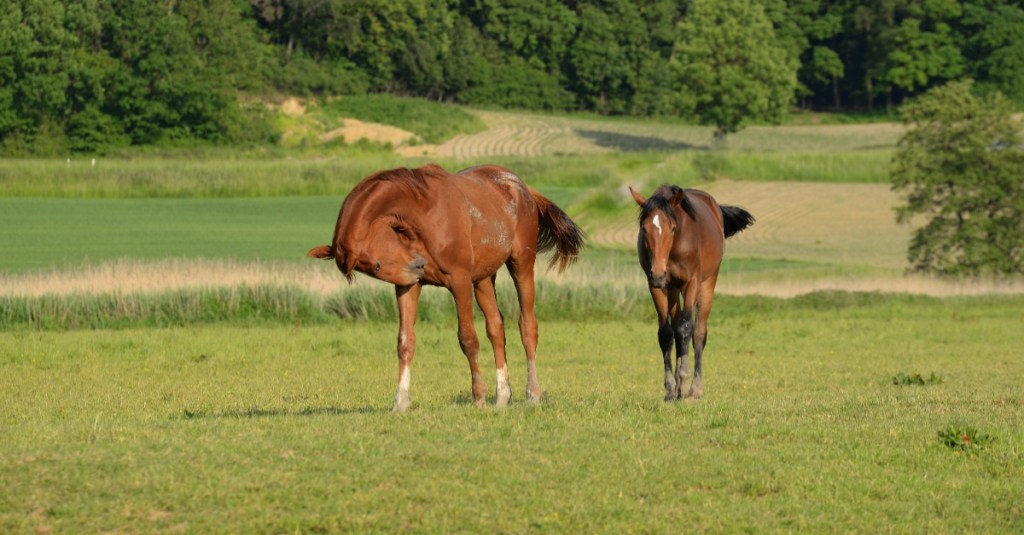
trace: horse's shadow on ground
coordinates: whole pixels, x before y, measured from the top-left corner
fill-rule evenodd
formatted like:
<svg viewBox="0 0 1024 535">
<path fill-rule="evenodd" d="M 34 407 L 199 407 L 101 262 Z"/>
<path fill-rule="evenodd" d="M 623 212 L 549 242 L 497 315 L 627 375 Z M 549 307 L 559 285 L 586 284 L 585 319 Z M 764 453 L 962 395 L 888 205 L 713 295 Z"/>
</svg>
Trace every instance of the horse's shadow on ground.
<svg viewBox="0 0 1024 535">
<path fill-rule="evenodd" d="M 381 407 L 335 407 L 308 407 L 299 410 L 272 408 L 253 407 L 245 409 L 222 411 L 212 411 L 183 409 L 178 418 L 187 420 L 212 419 L 243 419 L 304 416 L 315 416 L 328 415 L 341 416 L 353 414 L 371 414 L 389 412 L 389 409 Z"/>
<path fill-rule="evenodd" d="M 581 137 L 593 141 L 597 146 L 614 149 L 623 152 L 636 152 L 658 150 L 708 150 L 709 146 L 700 146 L 678 141 L 674 141 L 656 137 L 640 136 L 613 132 L 594 130 L 583 130 L 577 129 L 573 131 Z"/>
</svg>

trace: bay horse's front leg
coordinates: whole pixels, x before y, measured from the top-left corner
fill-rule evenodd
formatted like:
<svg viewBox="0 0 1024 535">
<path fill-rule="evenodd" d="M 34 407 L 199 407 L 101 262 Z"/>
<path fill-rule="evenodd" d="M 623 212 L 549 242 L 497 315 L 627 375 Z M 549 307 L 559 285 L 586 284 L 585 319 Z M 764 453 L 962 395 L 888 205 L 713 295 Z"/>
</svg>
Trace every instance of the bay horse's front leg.
<svg viewBox="0 0 1024 535">
<path fill-rule="evenodd" d="M 673 331 L 670 319 L 670 303 L 669 292 L 676 293 L 678 291 L 661 288 L 649 287 L 658 317 L 658 341 L 663 357 L 665 374 L 664 378 L 665 394 L 665 401 L 672 401 L 678 398 L 678 390 L 676 381 L 673 375 L 671 352 L 673 341 Z"/>
<path fill-rule="evenodd" d="M 493 348 L 496 372 L 496 406 L 501 407 L 507 406 L 511 398 L 511 391 L 507 366 L 505 348 L 506 343 L 503 320 L 497 301 L 494 283 L 495 278 L 494 276 L 484 279 L 477 283 L 475 290 L 477 302 L 485 318 L 487 335 Z"/>
<path fill-rule="evenodd" d="M 473 284 L 468 276 L 451 285 L 451 290 L 455 303 L 458 321 L 458 337 L 460 346 L 468 361 L 471 371 L 471 387 L 475 405 L 482 407 L 485 403 L 487 388 L 482 376 L 477 359 L 479 348 L 479 343 L 473 320 Z"/>
<path fill-rule="evenodd" d="M 697 306 L 697 316 L 693 334 L 694 356 L 694 373 L 692 382 L 685 398 L 699 399 L 703 396 L 702 377 L 702 358 L 708 335 L 707 324 L 711 310 L 716 282 L 716 277 L 702 282 L 699 299 Z"/>
<path fill-rule="evenodd" d="M 399 381 L 395 399 L 394 412 L 403 412 L 407 410 L 411 403 L 410 393 L 411 371 L 410 369 L 415 350 L 416 340 L 414 329 L 418 308 L 418 303 L 422 287 L 419 283 L 409 286 L 396 286 L 396 296 L 399 315 L 399 324 L 398 345 L 397 349 L 399 365 Z"/>
<path fill-rule="evenodd" d="M 682 290 L 682 306 L 677 308 L 673 313 L 673 327 L 677 348 L 676 378 L 677 384 L 677 399 L 685 398 L 683 392 L 690 375 L 688 360 L 689 347 L 693 339 L 694 327 L 694 310 L 698 292 L 697 283 L 691 279 Z M 695 369 L 697 366 L 697 353 L 695 349 Z"/>
</svg>

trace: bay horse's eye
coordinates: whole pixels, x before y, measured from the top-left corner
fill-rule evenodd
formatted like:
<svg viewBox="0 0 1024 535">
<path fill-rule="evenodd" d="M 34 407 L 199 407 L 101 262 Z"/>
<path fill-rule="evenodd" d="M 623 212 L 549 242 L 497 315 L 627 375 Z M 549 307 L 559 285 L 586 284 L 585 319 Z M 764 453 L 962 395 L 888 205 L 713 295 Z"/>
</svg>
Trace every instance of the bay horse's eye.
<svg viewBox="0 0 1024 535">
<path fill-rule="evenodd" d="M 374 266 L 374 271 L 375 273 L 379 272 L 382 266 L 380 261 L 376 261 L 375 265 Z"/>
</svg>

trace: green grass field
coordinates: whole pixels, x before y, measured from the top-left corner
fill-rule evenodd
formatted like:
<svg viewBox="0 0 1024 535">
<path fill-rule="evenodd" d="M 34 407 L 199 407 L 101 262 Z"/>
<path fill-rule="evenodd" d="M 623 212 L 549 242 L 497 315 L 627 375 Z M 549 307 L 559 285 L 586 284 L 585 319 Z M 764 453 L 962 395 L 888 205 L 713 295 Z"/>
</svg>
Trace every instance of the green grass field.
<svg viewBox="0 0 1024 535">
<path fill-rule="evenodd" d="M 1024 396 L 1021 392 L 1024 302 L 1022 281 L 940 281 L 902 276 L 909 228 L 895 226 L 887 175 L 898 124 L 751 127 L 731 138 L 724 151 L 707 151 L 711 130 L 672 122 L 469 111 L 490 127 L 482 132 L 465 116 L 434 126 L 437 109 L 417 110 L 404 126 L 436 144 L 411 147 L 426 154 L 405 158 L 368 142 L 346 147 L 317 137 L 347 116 L 343 105 L 326 105 L 291 119 L 297 147 L 268 150 L 125 154 L 96 161 L 0 160 L 0 532 L 611 532 L 1024 532 Z M 580 262 L 563 275 L 543 273 L 537 290 L 541 335 L 538 365 L 544 395 L 538 406 L 524 404 L 525 363 L 517 332 L 514 293 L 506 275 L 499 276 L 499 300 L 505 313 L 514 401 L 506 410 L 473 408 L 449 295 L 436 287 L 423 292 L 409 414 L 390 414 L 396 382 L 393 289 L 360 276 L 349 286 L 331 264 L 302 258 L 308 248 L 329 240 L 341 201 L 354 183 L 375 170 L 435 160 L 452 170 L 487 161 L 507 165 L 568 211 L 591 235 Z M 652 305 L 635 258 L 635 207 L 625 185 L 651 190 L 665 181 L 706 189 L 726 203 L 746 206 L 759 218 L 754 227 L 730 240 L 711 323 L 702 402 L 665 404 Z M 484 370 L 492 356 L 478 315 Z"/>
<path fill-rule="evenodd" d="M 724 306 L 713 323 L 706 363 L 706 397 L 701 403 L 662 403 L 661 366 L 651 321 L 543 321 L 539 370 L 545 396 L 537 407 L 522 403 L 525 371 L 520 346 L 509 344 L 515 401 L 507 410 L 477 409 L 470 404 L 468 373 L 450 320 L 421 322 L 413 371 L 413 411 L 404 415 L 389 414 L 395 383 L 394 324 L 369 321 L 319 326 L 215 325 L 165 329 L 51 332 L 17 330 L 0 335 L 0 480 L 0 531 L 184 531 L 307 532 L 311 531 L 622 532 L 676 531 L 681 526 L 704 531 L 864 531 L 1013 533 L 1024 529 L 1024 397 L 1020 391 L 1021 299 L 912 300 L 877 297 L 855 306 L 821 308 L 782 301 L 775 313 Z M 950 449 L 937 434 L 949 427 L 974 429 L 993 438 L 983 448 Z M 898 386 L 892 377 L 901 372 L 938 375 L 938 384 Z"/>
</svg>

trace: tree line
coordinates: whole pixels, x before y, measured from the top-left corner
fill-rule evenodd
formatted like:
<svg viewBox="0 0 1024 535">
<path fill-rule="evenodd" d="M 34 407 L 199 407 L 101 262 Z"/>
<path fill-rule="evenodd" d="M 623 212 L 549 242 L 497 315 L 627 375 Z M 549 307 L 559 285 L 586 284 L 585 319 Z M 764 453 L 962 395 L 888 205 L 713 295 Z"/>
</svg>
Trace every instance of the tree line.
<svg viewBox="0 0 1024 535">
<path fill-rule="evenodd" d="M 162 0 L 0 0 L 0 153 L 17 154 L 93 151 L 109 146 L 187 143 L 265 143 L 276 135 L 259 100 L 281 94 L 306 96 L 387 93 L 474 105 L 642 116 L 680 116 L 716 126 L 719 136 L 738 129 L 746 119 L 776 121 L 792 106 L 855 112 L 885 109 L 951 80 L 973 79 L 978 92 L 1000 91 L 1019 106 L 1024 102 L 1024 2 L 1009 0 Z"/>
</svg>

